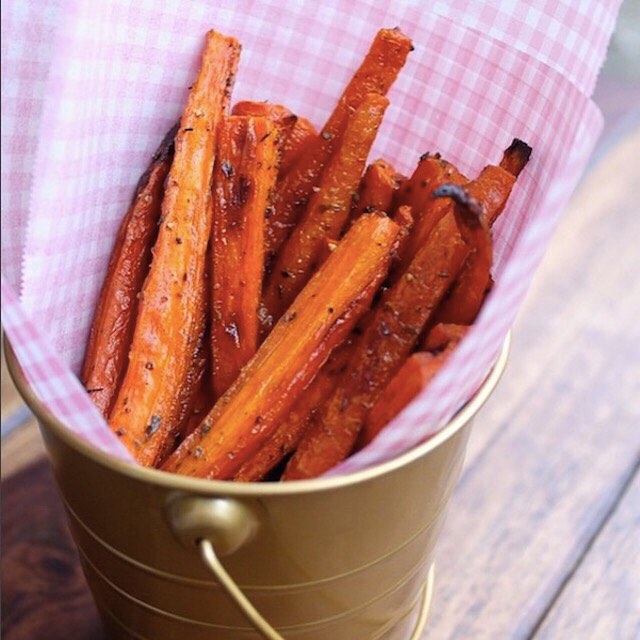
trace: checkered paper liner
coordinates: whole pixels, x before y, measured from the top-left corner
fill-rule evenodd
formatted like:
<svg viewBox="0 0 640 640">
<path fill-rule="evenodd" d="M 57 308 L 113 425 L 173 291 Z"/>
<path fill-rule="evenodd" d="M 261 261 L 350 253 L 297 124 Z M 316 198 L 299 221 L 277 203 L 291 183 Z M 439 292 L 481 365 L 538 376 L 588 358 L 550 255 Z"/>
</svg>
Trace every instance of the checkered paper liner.
<svg viewBox="0 0 640 640">
<path fill-rule="evenodd" d="M 386 3 L 368 0 L 283 3 L 274 1 L 199 2 L 114 0 L 110 3 L 21 1 L 3 11 L 2 172 L 3 324 L 28 382 L 47 408 L 81 437 L 118 457 L 128 456 L 96 411 L 77 379 L 91 319 L 117 228 L 137 181 L 159 140 L 179 115 L 198 65 L 204 34 L 210 27 L 237 37 L 244 45 L 234 99 L 274 99 L 321 126 L 379 28 L 399 26 L 413 38 L 416 47 L 389 96 L 392 101 L 371 157 L 384 156 L 408 174 L 424 151 L 438 151 L 472 177 L 488 162 L 496 162 L 515 135 L 533 146 L 533 154 L 495 228 L 495 285 L 476 324 L 435 380 L 371 445 L 331 473 L 345 473 L 393 457 L 424 440 L 448 420 L 484 379 L 515 317 L 560 214 L 581 175 L 602 126 L 600 114 L 589 98 L 615 21 L 619 1 L 568 0 L 479 3 L 462 2 Z"/>
</svg>

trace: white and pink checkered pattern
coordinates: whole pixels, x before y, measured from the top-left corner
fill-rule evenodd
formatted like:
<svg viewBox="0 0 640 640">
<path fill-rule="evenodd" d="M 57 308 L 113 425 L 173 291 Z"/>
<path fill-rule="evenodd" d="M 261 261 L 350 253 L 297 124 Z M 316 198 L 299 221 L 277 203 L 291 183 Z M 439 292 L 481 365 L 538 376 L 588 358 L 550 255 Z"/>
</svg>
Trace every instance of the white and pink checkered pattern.
<svg viewBox="0 0 640 640">
<path fill-rule="evenodd" d="M 196 2 L 139 0 L 34 2 L 16 0 L 3 12 L 2 173 L 3 323 L 21 364 L 36 393 L 54 414 L 95 445 L 122 457 L 122 450 L 90 403 L 73 374 L 79 368 L 94 307 L 117 227 L 137 180 L 162 135 L 178 117 L 195 72 L 205 31 L 211 27 L 239 38 L 244 46 L 234 98 L 274 99 L 321 125 L 379 27 L 399 26 L 413 38 L 416 48 L 390 94 L 391 104 L 371 157 L 383 155 L 407 173 L 424 151 L 439 151 L 472 176 L 488 161 L 496 162 L 515 135 L 532 145 L 534 152 L 496 229 L 496 285 L 476 325 L 436 380 L 372 445 L 336 470 L 347 472 L 389 458 L 418 443 L 446 421 L 481 382 L 512 323 L 559 216 L 579 178 L 601 128 L 600 114 L 589 99 L 613 27 L 620 0 L 563 0 L 474 2 L 459 0 L 423 3 L 364 0 L 283 3 L 271 1 Z"/>
</svg>

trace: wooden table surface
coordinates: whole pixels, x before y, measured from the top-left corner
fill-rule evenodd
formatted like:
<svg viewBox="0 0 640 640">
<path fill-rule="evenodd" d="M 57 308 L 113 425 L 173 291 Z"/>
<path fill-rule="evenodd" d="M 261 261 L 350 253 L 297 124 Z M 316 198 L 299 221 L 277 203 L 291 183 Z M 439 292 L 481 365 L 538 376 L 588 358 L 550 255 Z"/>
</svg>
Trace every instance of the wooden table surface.
<svg viewBox="0 0 640 640">
<path fill-rule="evenodd" d="M 437 554 L 436 591 L 426 637 L 430 640 L 492 640 L 508 638 L 622 640 L 640 639 L 640 210 L 638 192 L 640 181 L 640 127 L 626 134 L 591 170 L 575 194 L 514 327 L 511 359 L 502 383 L 476 420 L 461 481 L 455 492 Z M 93 640 L 101 637 L 95 612 L 78 564 L 32 420 L 3 439 L 2 457 L 3 575 L 3 637 L 7 640 Z M 20 410 L 14 391 L 3 374 L 3 418 Z"/>
</svg>

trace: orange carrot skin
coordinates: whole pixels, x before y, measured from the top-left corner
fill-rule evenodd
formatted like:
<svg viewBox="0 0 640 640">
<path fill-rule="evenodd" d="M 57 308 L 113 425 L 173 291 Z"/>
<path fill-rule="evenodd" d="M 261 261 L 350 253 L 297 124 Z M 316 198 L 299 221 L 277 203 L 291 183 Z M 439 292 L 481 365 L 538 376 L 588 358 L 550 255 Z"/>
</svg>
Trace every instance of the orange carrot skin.
<svg viewBox="0 0 640 640">
<path fill-rule="evenodd" d="M 242 101 L 235 104 L 232 110 L 232 116 L 251 116 L 268 118 L 276 125 L 281 136 L 287 136 L 294 127 L 298 119 L 289 109 L 282 105 L 265 102 Z"/>
<path fill-rule="evenodd" d="M 326 163 L 339 143 L 347 122 L 353 110 L 358 108 L 366 95 L 371 93 L 386 94 L 404 65 L 409 52 L 413 49 L 411 41 L 398 28 L 380 30 L 376 35 L 369 51 L 347 86 L 319 136 L 312 140 L 297 160 L 285 174 L 277 192 L 272 215 L 269 222 L 269 232 L 267 236 L 267 253 L 276 255 L 305 209 L 313 190 L 318 184 Z"/>
<path fill-rule="evenodd" d="M 493 257 L 493 246 L 491 234 L 482 205 L 470 195 L 471 190 L 457 185 L 441 187 L 433 194 L 449 193 L 456 202 L 454 210 L 463 237 L 470 250 L 467 259 L 447 297 L 440 306 L 432 322 L 467 325 L 473 323 L 481 307 L 490 282 Z"/>
<path fill-rule="evenodd" d="M 273 435 L 260 449 L 255 455 L 244 463 L 233 479 L 237 481 L 252 482 L 263 480 L 265 476 L 296 448 L 315 412 L 328 397 L 333 390 L 352 353 L 353 340 L 348 340 L 333 351 L 330 357 L 312 382 L 295 404 L 286 418 Z M 362 302 L 366 307 L 371 301 L 371 297 L 365 296 Z"/>
<path fill-rule="evenodd" d="M 138 296 L 148 272 L 151 259 L 151 249 L 156 238 L 164 190 L 164 182 L 169 171 L 173 157 L 176 126 L 169 131 L 154 155 L 150 166 L 140 179 L 131 205 L 120 225 L 97 306 L 90 334 L 82 370 L 81 378 L 94 403 L 105 418 L 108 416 L 126 369 L 128 352 L 132 339 L 138 305 Z"/>
<path fill-rule="evenodd" d="M 219 400 L 198 428 L 185 440 L 164 465 L 164 470 L 202 477 L 224 479 L 233 478 L 246 460 L 250 459 L 275 431 L 280 422 L 316 375 L 334 348 L 343 343 L 357 319 L 353 311 L 364 307 L 359 301 L 382 282 L 389 266 L 391 248 L 399 231 L 397 225 L 387 218 L 370 214 L 358 221 L 278 323 L 236 381 Z"/>
<path fill-rule="evenodd" d="M 411 206 L 416 217 L 421 217 L 426 209 L 431 205 L 433 191 L 439 186 L 444 183 L 464 184 L 469 180 L 459 172 L 455 166 L 442 158 L 440 154 L 425 153 L 420 158 L 419 162 L 410 178 L 401 183 L 398 189 L 395 202 L 396 206 L 406 205 Z"/>
<path fill-rule="evenodd" d="M 170 425 L 175 399 L 186 378 L 193 349 L 202 330 L 200 314 L 194 313 L 200 291 L 204 285 L 205 257 L 210 228 L 210 188 L 215 150 L 215 142 L 219 121 L 227 110 L 239 55 L 239 44 L 233 39 L 209 31 L 206 41 L 201 70 L 189 96 L 175 141 L 175 155 L 166 183 L 159 234 L 153 250 L 153 261 L 143 288 L 129 359 L 129 364 L 109 421 L 112 429 L 143 465 L 154 465 L 163 448 L 164 441 L 170 437 Z"/>
<path fill-rule="evenodd" d="M 357 189 L 369 150 L 374 141 L 389 100 L 378 94 L 368 94 L 350 118 L 341 143 L 326 168 L 317 192 L 312 197 L 307 211 L 284 246 L 267 281 L 264 294 L 264 301 L 271 316 L 276 320 L 292 302 L 312 275 L 318 264 L 325 239 L 338 237 L 347 219 L 352 198 Z"/>
<path fill-rule="evenodd" d="M 231 116 L 222 122 L 219 133 L 213 187 L 212 258 L 211 271 L 213 280 L 212 295 L 212 324 L 213 390 L 216 397 L 221 396 L 236 378 L 242 368 L 257 350 L 259 329 L 258 309 L 260 301 L 264 264 L 264 213 L 270 201 L 277 176 L 278 154 L 276 125 L 267 117 Z"/>
<path fill-rule="evenodd" d="M 436 352 L 441 351 L 451 343 L 456 344 L 461 341 L 469 330 L 469 326 L 453 324 L 438 323 L 428 332 L 423 345 L 424 351 Z"/>
<path fill-rule="evenodd" d="M 356 200 L 353 204 L 349 220 L 349 225 L 362 214 L 375 211 L 379 211 L 391 214 L 392 205 L 395 193 L 399 186 L 398 175 L 391 164 L 382 159 L 378 159 L 368 166 L 361 181 Z"/>
<path fill-rule="evenodd" d="M 306 432 L 296 452 L 290 460 L 283 475 L 284 480 L 300 479 L 316 477 L 333 467 L 351 452 L 369 411 L 393 376 L 405 361 L 438 303 L 454 280 L 467 255 L 468 250 L 459 232 L 454 214 L 449 214 L 439 222 L 428 242 L 417 254 L 407 270 L 391 289 L 386 291 L 366 322 L 366 326 L 357 343 L 348 367 L 332 395 L 320 410 L 317 418 Z"/>
<path fill-rule="evenodd" d="M 428 384 L 441 368 L 449 355 L 450 350 L 446 349 L 436 354 L 420 352 L 412 354 L 389 383 L 380 397 L 374 405 L 364 426 L 358 437 L 357 449 L 361 449 L 373 441 L 380 431 L 404 409 Z"/>
<path fill-rule="evenodd" d="M 279 176 L 280 180 L 286 174 L 309 145 L 313 139 L 317 138 L 318 132 L 310 121 L 303 117 L 298 116 L 294 125 L 283 140 L 281 146 L 281 154 Z"/>
</svg>

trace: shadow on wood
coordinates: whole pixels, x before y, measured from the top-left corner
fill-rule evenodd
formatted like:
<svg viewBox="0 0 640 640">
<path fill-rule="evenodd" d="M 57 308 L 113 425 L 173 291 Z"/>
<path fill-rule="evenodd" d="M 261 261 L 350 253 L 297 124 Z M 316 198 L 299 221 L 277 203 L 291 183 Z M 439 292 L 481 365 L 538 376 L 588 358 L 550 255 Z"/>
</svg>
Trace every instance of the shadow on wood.
<svg viewBox="0 0 640 640">
<path fill-rule="evenodd" d="M 2 567 L 2 637 L 7 640 L 102 640 L 103 636 L 97 613 L 80 567 L 78 556 L 67 527 L 65 514 L 46 460 L 41 460 L 2 482 L 2 540 L 3 544 Z"/>
</svg>

